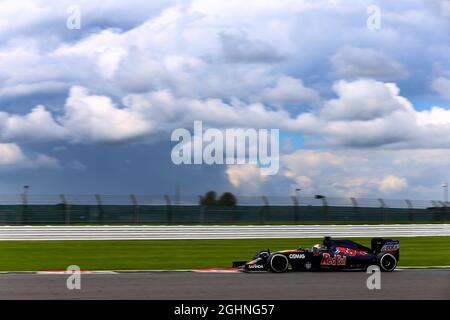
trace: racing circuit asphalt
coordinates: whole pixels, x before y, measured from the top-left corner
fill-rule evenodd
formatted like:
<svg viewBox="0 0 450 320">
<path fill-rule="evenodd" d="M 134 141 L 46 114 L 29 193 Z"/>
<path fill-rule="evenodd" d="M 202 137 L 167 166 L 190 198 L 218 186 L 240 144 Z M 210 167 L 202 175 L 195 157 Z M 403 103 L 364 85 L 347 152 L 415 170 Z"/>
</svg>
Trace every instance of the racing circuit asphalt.
<svg viewBox="0 0 450 320">
<path fill-rule="evenodd" d="M 160 272 L 121 273 L 111 274 L 81 274 L 81 290 L 67 290 L 66 285 L 67 274 L 0 274 L 0 299 L 174 299 L 178 300 L 203 299 L 362 299 L 450 299 L 450 269 L 402 269 L 389 273 L 382 273 L 381 290 L 369 290 L 366 285 L 368 274 L 361 272 L 289 272 L 284 274 L 262 273 L 255 274 L 235 273 Z"/>
</svg>

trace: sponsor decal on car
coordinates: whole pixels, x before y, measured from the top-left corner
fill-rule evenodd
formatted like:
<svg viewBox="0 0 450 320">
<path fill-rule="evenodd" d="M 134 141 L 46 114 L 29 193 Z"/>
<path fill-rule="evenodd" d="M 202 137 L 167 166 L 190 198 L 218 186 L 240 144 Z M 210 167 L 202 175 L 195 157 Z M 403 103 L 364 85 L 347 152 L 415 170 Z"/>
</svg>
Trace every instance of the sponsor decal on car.
<svg viewBox="0 0 450 320">
<path fill-rule="evenodd" d="M 288 258 L 289 257 L 291 259 L 305 259 L 305 254 L 304 254 L 292 253 L 294 254 L 289 254 Z"/>
<path fill-rule="evenodd" d="M 369 254 L 367 252 L 354 249 L 342 247 L 337 247 L 336 249 L 336 253 L 340 253 L 348 256 L 365 255 Z"/>
<path fill-rule="evenodd" d="M 387 242 L 381 249 L 381 251 L 386 252 L 395 251 L 399 249 L 399 243 L 395 242 Z"/>
<path fill-rule="evenodd" d="M 251 269 L 260 269 L 264 268 L 264 265 L 258 264 L 251 264 L 253 265 L 248 265 L 248 268 Z"/>
<path fill-rule="evenodd" d="M 336 255 L 335 254 L 332 258 L 331 255 L 328 253 L 323 253 L 322 259 L 321 261 L 321 265 L 332 266 L 345 266 L 346 264 L 346 256 Z"/>
</svg>

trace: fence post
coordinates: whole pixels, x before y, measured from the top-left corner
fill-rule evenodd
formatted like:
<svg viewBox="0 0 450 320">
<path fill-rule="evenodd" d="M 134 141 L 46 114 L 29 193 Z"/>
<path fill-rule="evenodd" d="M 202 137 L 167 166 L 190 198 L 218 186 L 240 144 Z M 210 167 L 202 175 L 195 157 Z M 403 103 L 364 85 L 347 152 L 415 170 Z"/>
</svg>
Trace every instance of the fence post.
<svg viewBox="0 0 450 320">
<path fill-rule="evenodd" d="M 446 202 L 441 201 L 439 202 L 442 206 L 442 213 L 439 212 L 436 216 L 435 214 L 435 221 L 442 220 L 444 220 L 444 216 L 447 210 L 447 207 Z"/>
<path fill-rule="evenodd" d="M 446 203 L 445 201 L 446 207 L 445 206 L 444 210 L 443 214 L 441 218 L 442 222 L 448 221 L 450 216 L 450 203 L 448 200 Z"/>
<path fill-rule="evenodd" d="M 321 199 L 322 203 L 322 207 L 324 215 L 325 221 L 328 221 L 328 202 L 326 196 L 322 195 L 315 195 L 316 199 Z"/>
<path fill-rule="evenodd" d="M 238 200 L 237 200 L 235 205 L 233 207 L 233 213 L 232 217 L 233 223 L 237 223 L 238 219 L 238 207 L 237 209 L 238 204 Z"/>
<path fill-rule="evenodd" d="M 70 224 L 70 206 L 67 202 L 66 198 L 64 194 L 61 194 L 59 195 L 62 203 L 64 207 L 64 223 L 66 224 Z"/>
<path fill-rule="evenodd" d="M 170 225 L 173 221 L 172 212 L 172 208 L 170 196 L 168 195 L 164 195 L 164 198 L 166 202 L 167 221 Z"/>
<path fill-rule="evenodd" d="M 139 206 L 137 198 L 134 194 L 130 194 L 131 201 L 133 206 L 134 222 L 138 224 L 140 222 L 139 211 Z"/>
<path fill-rule="evenodd" d="M 102 222 L 103 222 L 103 215 L 102 200 L 100 195 L 99 194 L 95 194 L 95 199 L 96 197 L 97 204 L 99 215 L 99 221 Z"/>
<path fill-rule="evenodd" d="M 25 224 L 28 219 L 27 218 L 27 211 L 28 199 L 26 194 L 24 192 L 22 195 L 21 193 L 22 203 L 22 212 L 21 223 L 24 224 Z"/>
<path fill-rule="evenodd" d="M 380 207 L 383 208 L 387 208 L 387 206 L 385 202 L 382 198 L 378 198 L 379 204 L 380 202 Z"/>
<path fill-rule="evenodd" d="M 355 219 L 356 218 L 360 218 L 359 220 L 364 217 L 360 217 L 357 213 L 358 213 L 358 203 L 355 197 L 350 197 L 351 203 L 352 201 L 353 211 L 356 215 Z"/>
<path fill-rule="evenodd" d="M 409 213 L 408 218 L 408 219 L 411 223 L 414 219 L 413 212 L 413 207 L 412 202 L 408 199 L 406 199 L 405 202 L 407 204 Z"/>
<path fill-rule="evenodd" d="M 433 213 L 433 217 L 435 217 L 436 213 L 439 209 L 439 205 L 436 201 L 432 200 L 431 201 L 431 202 L 433 210 L 431 212 Z M 427 216 L 427 220 L 429 221 L 430 219 L 428 218 L 428 214 Z M 434 221 L 434 218 L 433 219 Z"/>
<path fill-rule="evenodd" d="M 205 215 L 207 214 L 208 206 L 206 205 L 201 205 L 203 197 L 200 195 L 198 195 L 198 200 L 200 209 L 199 214 L 199 223 L 204 223 L 205 219 Z"/>
<path fill-rule="evenodd" d="M 291 198 L 293 202 L 294 206 L 294 219 L 297 223 L 299 219 L 299 201 L 297 196 L 292 196 Z"/>
<path fill-rule="evenodd" d="M 380 207 L 382 211 L 382 216 L 383 222 L 386 222 L 386 210 L 384 210 L 388 207 L 387 206 L 385 202 L 382 198 L 378 198 L 379 204 L 380 202 Z"/>
<path fill-rule="evenodd" d="M 267 197 L 265 196 L 263 196 L 261 197 L 264 204 L 264 206 L 262 212 L 262 221 L 264 224 L 270 214 L 269 209 L 269 202 Z"/>
<path fill-rule="evenodd" d="M 232 210 L 231 215 L 231 222 L 236 223 L 237 223 L 238 219 L 238 208 L 237 208 L 239 201 L 236 196 L 236 203 L 232 206 L 230 206 L 231 210 Z M 227 216 L 222 220 L 224 221 L 228 221 L 228 214 L 230 213 L 227 213 Z"/>
<path fill-rule="evenodd" d="M 448 220 L 450 209 L 450 203 L 449 201 L 445 201 L 443 202 L 444 204 L 444 209 L 440 218 L 441 218 L 441 221 L 444 222 L 447 220 Z"/>
</svg>

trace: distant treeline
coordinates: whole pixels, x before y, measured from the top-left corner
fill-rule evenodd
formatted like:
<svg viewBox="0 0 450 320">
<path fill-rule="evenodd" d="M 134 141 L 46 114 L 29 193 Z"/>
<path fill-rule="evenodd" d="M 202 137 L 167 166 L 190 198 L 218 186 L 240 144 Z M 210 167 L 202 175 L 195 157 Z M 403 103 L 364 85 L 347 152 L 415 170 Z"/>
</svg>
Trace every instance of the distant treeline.
<svg viewBox="0 0 450 320">
<path fill-rule="evenodd" d="M 204 196 L 200 198 L 199 204 L 203 206 L 236 206 L 237 204 L 237 198 L 230 192 L 224 192 L 221 196 L 217 198 L 217 195 L 215 191 L 207 191 Z"/>
</svg>

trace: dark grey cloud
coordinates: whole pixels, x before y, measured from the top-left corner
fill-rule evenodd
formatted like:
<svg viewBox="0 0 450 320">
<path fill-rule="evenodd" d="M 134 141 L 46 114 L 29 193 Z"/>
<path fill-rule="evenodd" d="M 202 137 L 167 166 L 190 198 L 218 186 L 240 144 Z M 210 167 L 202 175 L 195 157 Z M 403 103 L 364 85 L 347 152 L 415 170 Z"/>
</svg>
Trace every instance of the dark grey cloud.
<svg viewBox="0 0 450 320">
<path fill-rule="evenodd" d="M 223 53 L 226 60 L 232 62 L 255 63 L 269 63 L 278 62 L 286 58 L 282 54 L 278 52 L 276 48 L 270 44 L 260 39 L 251 39 L 244 33 L 230 34 L 232 33 L 221 33 L 220 37 Z"/>
<path fill-rule="evenodd" d="M 388 55 L 380 51 L 369 48 L 362 48 L 346 46 L 347 47 L 340 48 L 331 58 L 331 62 L 335 71 L 339 77 L 346 78 L 357 78 L 361 77 L 389 81 L 393 81 L 407 77 L 408 74 L 404 67 L 397 61 Z"/>
</svg>

